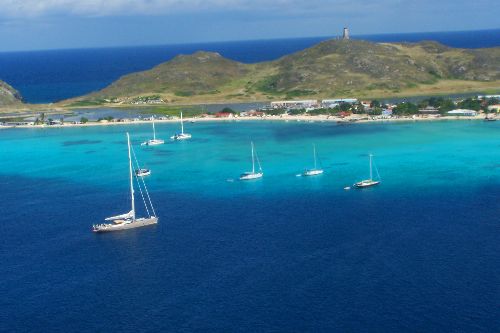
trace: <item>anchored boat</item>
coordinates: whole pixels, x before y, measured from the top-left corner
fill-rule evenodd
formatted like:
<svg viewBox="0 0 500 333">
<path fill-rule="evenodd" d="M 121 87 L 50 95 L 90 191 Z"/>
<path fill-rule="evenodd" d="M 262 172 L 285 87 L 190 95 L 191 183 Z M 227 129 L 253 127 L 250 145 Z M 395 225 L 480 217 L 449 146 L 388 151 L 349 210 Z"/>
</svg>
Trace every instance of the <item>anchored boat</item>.
<svg viewBox="0 0 500 333">
<path fill-rule="evenodd" d="M 256 155 L 253 142 L 251 142 L 252 163 L 252 171 L 250 172 L 246 172 L 240 175 L 240 180 L 249 180 L 258 179 L 263 177 L 263 174 L 259 159 Z M 259 171 L 257 173 L 255 170 L 255 161 L 256 159 L 259 167 Z"/>
<path fill-rule="evenodd" d="M 172 140 L 184 140 L 189 139 L 193 136 L 190 135 L 192 134 L 184 133 L 183 120 L 183 116 L 182 111 L 180 115 L 181 117 L 181 133 L 178 133 L 172 136 L 171 137 Z"/>
<path fill-rule="evenodd" d="M 164 144 L 164 140 L 160 139 L 156 139 L 155 125 L 154 118 L 153 116 L 152 120 L 153 132 L 153 139 L 151 139 L 142 143 L 141 145 L 153 146 L 158 145 Z"/>
<path fill-rule="evenodd" d="M 363 180 L 354 184 L 353 186 L 357 188 L 364 188 L 374 186 L 380 184 L 381 180 L 380 181 L 380 176 L 376 167 L 375 167 L 377 174 L 377 180 L 373 180 L 372 165 L 372 159 L 373 155 L 369 153 L 369 166 L 370 178 L 366 180 Z"/>
<path fill-rule="evenodd" d="M 144 180 L 135 173 L 135 176 L 141 196 L 143 200 L 148 217 L 137 218 L 136 216 L 134 194 L 134 175 L 132 165 L 132 152 L 129 133 L 127 133 L 128 154 L 129 162 L 130 193 L 131 197 L 131 210 L 127 213 L 106 218 L 105 221 L 109 221 L 112 223 L 106 223 L 93 225 L 92 232 L 99 233 L 117 231 L 136 228 L 150 225 L 154 225 L 158 223 L 158 219 L 155 212 L 147 189 Z M 138 164 L 134 153 L 134 158 L 138 166 Z M 140 180 L 142 181 L 142 186 Z"/>
<path fill-rule="evenodd" d="M 314 168 L 312 169 L 307 169 L 301 174 L 304 176 L 314 176 L 318 175 L 323 174 L 324 170 L 320 168 L 318 170 L 317 166 L 317 162 L 316 151 L 315 145 L 313 145 L 313 150 L 314 164 Z"/>
<path fill-rule="evenodd" d="M 143 177 L 148 176 L 151 174 L 151 170 L 149 169 L 140 168 L 135 170 L 135 174 L 139 177 Z"/>
</svg>

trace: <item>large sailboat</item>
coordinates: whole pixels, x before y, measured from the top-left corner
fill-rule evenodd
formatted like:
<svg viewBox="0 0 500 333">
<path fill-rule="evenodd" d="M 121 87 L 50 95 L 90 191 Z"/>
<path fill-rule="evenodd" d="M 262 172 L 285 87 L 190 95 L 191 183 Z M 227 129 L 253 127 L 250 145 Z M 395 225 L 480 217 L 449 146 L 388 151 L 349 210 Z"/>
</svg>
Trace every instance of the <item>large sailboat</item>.
<svg viewBox="0 0 500 333">
<path fill-rule="evenodd" d="M 374 186 L 380 184 L 380 176 L 378 175 L 378 171 L 376 168 L 377 175 L 377 179 L 379 180 L 373 180 L 372 161 L 373 154 L 369 154 L 369 170 L 370 178 L 366 180 L 363 180 L 359 182 L 357 182 L 353 185 L 357 188 L 364 188 Z"/>
<path fill-rule="evenodd" d="M 303 173 L 302 175 L 305 176 L 314 176 L 319 175 L 324 173 L 323 169 L 319 168 L 317 168 L 317 162 L 316 149 L 314 144 L 313 146 L 313 150 L 314 164 L 314 168 L 312 169 L 306 169 Z"/>
<path fill-rule="evenodd" d="M 246 172 L 240 175 L 240 180 L 251 180 L 261 178 L 263 177 L 263 174 L 259 159 L 256 155 L 253 142 L 251 142 L 252 165 L 252 171 L 250 172 Z M 255 170 L 255 160 L 257 160 L 258 165 L 259 169 L 257 173 Z"/>
<path fill-rule="evenodd" d="M 171 137 L 172 140 L 184 140 L 189 139 L 193 136 L 190 135 L 192 134 L 184 133 L 183 120 L 183 116 L 182 111 L 180 115 L 181 123 L 181 133 L 178 133 L 172 136 Z"/>
<path fill-rule="evenodd" d="M 132 165 L 132 157 L 129 132 L 127 135 L 128 152 L 129 164 L 130 191 L 131 199 L 131 210 L 127 213 L 114 216 L 105 219 L 105 221 L 109 221 L 112 223 L 106 223 L 93 225 L 92 232 L 99 233 L 117 231 L 136 228 L 151 225 L 157 224 L 158 222 L 151 200 L 143 179 L 136 176 L 136 179 L 141 196 L 143 200 L 148 217 L 137 218 L 136 215 L 134 195 L 134 175 Z M 139 179 L 142 180 L 142 188 L 140 183 Z"/>
<path fill-rule="evenodd" d="M 153 139 L 148 140 L 142 143 L 141 145 L 153 146 L 156 145 L 164 144 L 164 140 L 160 139 L 156 139 L 155 125 L 154 118 L 153 116 L 152 120 L 153 132 Z"/>
</svg>

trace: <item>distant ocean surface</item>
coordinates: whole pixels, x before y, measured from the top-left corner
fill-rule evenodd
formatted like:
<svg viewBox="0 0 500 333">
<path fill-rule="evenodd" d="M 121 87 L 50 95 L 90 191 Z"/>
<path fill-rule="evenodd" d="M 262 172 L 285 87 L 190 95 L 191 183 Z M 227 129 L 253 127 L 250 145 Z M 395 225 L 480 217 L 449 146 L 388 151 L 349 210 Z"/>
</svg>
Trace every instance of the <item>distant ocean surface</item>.
<svg viewBox="0 0 500 333">
<path fill-rule="evenodd" d="M 258 121 L 254 122 L 201 122 L 185 124 L 194 139 L 147 148 L 138 144 L 151 136 L 151 124 L 49 129 L 0 129 L 0 332 L 486 332 L 499 332 L 500 222 L 500 122 L 457 121 L 351 124 Z M 126 212 L 130 206 L 125 131 L 130 131 L 138 160 L 153 173 L 146 181 L 161 222 L 157 226 L 109 234 L 93 235 L 90 227 L 105 217 Z M 367 177 L 369 152 L 373 153 L 383 182 L 374 189 L 344 191 L 344 187 Z M 254 140 L 265 175 L 260 181 L 242 183 L 234 179 L 241 173 L 251 169 L 250 140 Z M 315 143 L 325 175 L 311 178 L 295 176 L 305 168 L 313 166 L 312 147 Z M 158 138 L 165 138 L 179 130 L 179 124 L 161 123 L 156 126 Z M 137 192 L 137 207 L 143 215 L 142 200 Z"/>
<path fill-rule="evenodd" d="M 47 103 L 81 95 L 103 88 L 121 76 L 133 72 L 149 69 L 180 54 L 188 54 L 201 50 L 218 52 L 224 56 L 241 62 L 252 63 L 276 59 L 280 57 L 306 48 L 331 37 L 316 37 L 312 38 L 266 40 L 190 44 L 134 47 L 87 49 L 60 50 L 0 53 L 0 78 L 19 90 L 27 102 L 36 103 Z M 434 40 L 453 47 L 467 48 L 500 47 L 500 29 L 478 31 L 395 34 L 353 36 L 353 38 L 382 42 L 415 42 L 423 40 Z"/>
</svg>

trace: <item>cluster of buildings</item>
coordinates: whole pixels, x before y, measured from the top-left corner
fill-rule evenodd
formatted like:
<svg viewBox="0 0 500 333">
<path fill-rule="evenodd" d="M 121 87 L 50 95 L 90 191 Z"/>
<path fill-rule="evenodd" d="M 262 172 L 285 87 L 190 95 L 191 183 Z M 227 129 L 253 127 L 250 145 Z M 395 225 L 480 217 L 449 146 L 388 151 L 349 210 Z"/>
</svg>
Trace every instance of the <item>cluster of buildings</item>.
<svg viewBox="0 0 500 333">
<path fill-rule="evenodd" d="M 71 121 L 55 120 L 49 119 L 49 120 L 42 122 L 28 121 L 24 120 L 20 121 L 14 121 L 0 122 L 0 125 L 5 126 L 26 126 L 43 125 L 54 126 L 58 125 L 71 124 L 79 124 L 80 122 L 75 121 Z"/>
<path fill-rule="evenodd" d="M 60 119 L 51 119 L 41 122 L 23 120 L 21 121 L 12 121 L 0 122 L 0 126 L 6 126 L 10 127 L 21 126 L 33 126 L 38 125 L 49 126 L 53 126 L 76 125 L 85 123 L 80 121 L 71 121 Z M 108 117 L 106 118 L 100 118 L 96 121 L 95 119 L 91 122 L 104 123 L 128 123 L 135 122 L 152 121 L 154 117 L 146 117 L 124 118 L 118 118 Z M 155 120 L 163 120 L 174 119 L 178 117 L 169 117 L 163 116 L 161 117 L 156 117 Z"/>
<path fill-rule="evenodd" d="M 479 113 L 477 111 L 468 109 L 456 109 L 446 112 L 447 115 L 454 116 L 475 116 Z M 419 109 L 419 114 L 424 115 L 436 115 L 440 114 L 440 112 L 438 108 L 431 106 L 427 106 L 427 107 Z"/>
<path fill-rule="evenodd" d="M 147 105 L 154 104 L 163 104 L 166 102 L 159 96 L 141 96 L 134 98 L 130 103 L 130 104 L 137 105 L 142 105 L 149 104 Z"/>
<path fill-rule="evenodd" d="M 369 112 L 372 108 L 372 101 L 360 101 L 355 98 L 334 98 L 336 99 L 310 100 L 289 100 L 275 101 L 271 102 L 269 108 L 273 110 L 282 109 L 290 110 L 295 109 L 303 109 L 307 112 L 319 109 L 332 109 L 341 105 L 342 104 L 350 104 L 351 106 L 358 105 L 362 105 L 365 111 Z M 386 107 L 382 109 L 382 116 L 389 116 L 392 114 L 392 110 L 396 105 L 389 104 L 384 106 Z M 263 109 L 265 112 L 266 108 Z"/>
<path fill-rule="evenodd" d="M 358 99 L 352 98 L 332 99 L 316 100 L 312 99 L 304 100 L 290 100 L 274 101 L 270 103 L 270 109 L 305 109 L 306 111 L 311 110 L 322 108 L 333 108 L 343 103 L 355 104 L 358 103 Z"/>
<path fill-rule="evenodd" d="M 244 111 L 239 113 L 238 115 L 232 112 L 227 112 L 223 111 L 217 112 L 213 115 L 207 114 L 202 115 L 201 117 L 208 118 L 212 117 L 219 118 L 225 118 L 246 117 L 261 117 L 265 116 L 265 112 L 264 111 L 256 110 L 251 110 L 247 111 Z"/>
<path fill-rule="evenodd" d="M 288 110 L 304 109 L 306 112 L 319 109 L 332 109 L 343 104 L 362 105 L 366 113 L 370 113 L 373 108 L 372 101 L 360 101 L 355 98 L 338 98 L 336 99 L 331 99 L 315 100 L 311 99 L 299 100 L 284 100 L 271 102 L 269 106 L 262 109 L 263 111 L 270 110 L 277 110 L 281 109 Z M 440 116 L 440 110 L 432 105 L 418 109 L 418 114 L 422 116 Z M 451 116 L 476 116 L 478 111 L 467 109 L 455 109 L 445 113 Z M 389 103 L 387 104 L 383 104 L 381 117 L 386 117 L 391 116 L 393 109 L 398 105 Z M 496 104 L 488 106 L 488 110 L 491 112 L 500 112 L 500 104 Z M 489 95 L 487 96 L 479 96 L 479 99 L 500 98 L 500 95 Z"/>
</svg>

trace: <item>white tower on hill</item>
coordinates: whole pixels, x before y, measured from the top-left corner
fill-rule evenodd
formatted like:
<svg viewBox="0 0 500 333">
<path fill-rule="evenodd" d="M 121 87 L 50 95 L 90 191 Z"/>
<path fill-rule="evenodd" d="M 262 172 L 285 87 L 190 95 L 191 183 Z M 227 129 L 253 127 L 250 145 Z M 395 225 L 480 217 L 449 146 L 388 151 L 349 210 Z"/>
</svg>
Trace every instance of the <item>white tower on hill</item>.
<svg viewBox="0 0 500 333">
<path fill-rule="evenodd" d="M 349 38 L 349 29 L 346 27 L 344 27 L 343 30 L 343 35 L 342 39 L 345 40 L 349 40 L 350 36 Z"/>
</svg>

